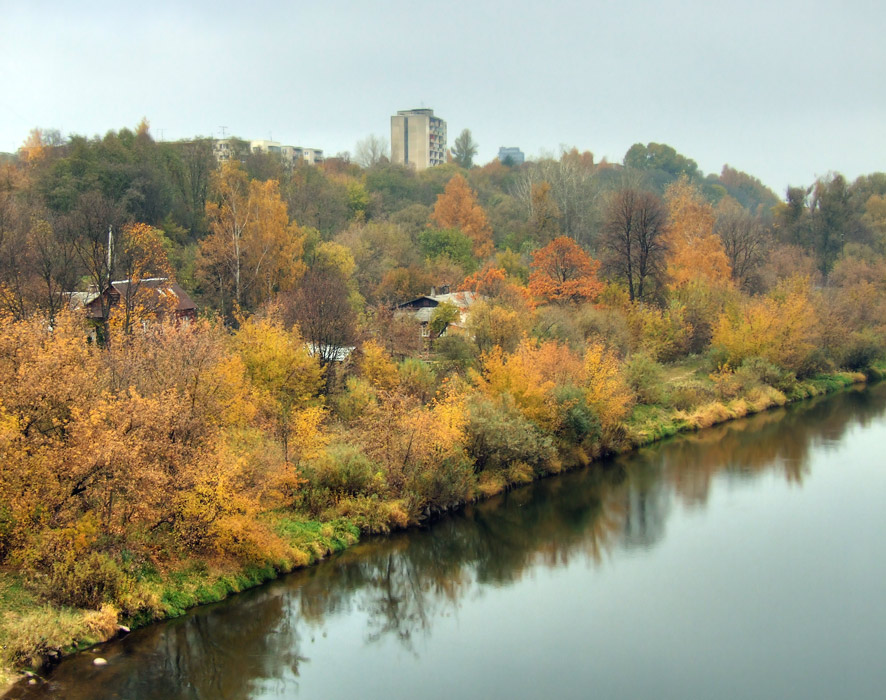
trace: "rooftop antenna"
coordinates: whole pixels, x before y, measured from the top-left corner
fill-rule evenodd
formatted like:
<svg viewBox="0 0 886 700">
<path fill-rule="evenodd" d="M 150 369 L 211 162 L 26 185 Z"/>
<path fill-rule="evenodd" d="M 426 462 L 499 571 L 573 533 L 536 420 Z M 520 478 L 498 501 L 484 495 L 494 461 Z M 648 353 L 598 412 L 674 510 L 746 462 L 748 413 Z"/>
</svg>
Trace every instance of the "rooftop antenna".
<svg viewBox="0 0 886 700">
<path fill-rule="evenodd" d="M 224 126 L 219 126 L 222 132 L 222 138 L 223 140 L 226 136 L 226 132 L 228 127 Z"/>
</svg>

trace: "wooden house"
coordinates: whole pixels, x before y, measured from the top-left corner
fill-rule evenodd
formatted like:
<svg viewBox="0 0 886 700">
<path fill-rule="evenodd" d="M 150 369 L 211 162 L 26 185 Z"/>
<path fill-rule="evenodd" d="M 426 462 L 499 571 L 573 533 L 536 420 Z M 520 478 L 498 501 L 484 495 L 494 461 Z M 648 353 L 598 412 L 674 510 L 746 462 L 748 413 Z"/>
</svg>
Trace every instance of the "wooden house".
<svg viewBox="0 0 886 700">
<path fill-rule="evenodd" d="M 441 294 L 436 294 L 434 289 L 430 295 L 419 297 L 397 305 L 395 311 L 399 314 L 408 314 L 415 318 L 420 327 L 422 337 L 430 337 L 430 321 L 436 308 L 441 304 L 446 303 L 453 304 L 459 311 L 459 318 L 450 325 L 457 327 L 463 327 L 469 316 L 471 307 L 482 297 L 472 291 L 449 292 L 447 287 L 446 292 Z"/>
<path fill-rule="evenodd" d="M 88 318 L 95 321 L 100 321 L 104 319 L 103 306 L 111 311 L 123 301 L 133 303 L 137 302 L 143 315 L 152 315 L 161 319 L 171 310 L 177 320 L 196 318 L 196 306 L 191 298 L 176 282 L 164 277 L 142 279 L 135 283 L 128 280 L 112 281 L 101 294 L 93 294 L 82 303 Z"/>
</svg>

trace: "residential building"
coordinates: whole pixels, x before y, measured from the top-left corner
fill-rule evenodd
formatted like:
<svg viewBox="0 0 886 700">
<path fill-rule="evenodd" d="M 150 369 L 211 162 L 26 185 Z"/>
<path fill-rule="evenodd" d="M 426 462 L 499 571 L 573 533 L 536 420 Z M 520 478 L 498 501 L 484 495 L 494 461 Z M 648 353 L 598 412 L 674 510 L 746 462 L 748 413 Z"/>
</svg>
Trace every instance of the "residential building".
<svg viewBox="0 0 886 700">
<path fill-rule="evenodd" d="M 240 139 L 234 138 L 227 138 L 223 139 L 218 139 L 213 141 L 213 153 L 217 162 L 220 163 L 232 160 L 241 160 L 250 152 L 249 143 Z"/>
<path fill-rule="evenodd" d="M 279 155 L 285 164 L 290 166 L 300 161 L 303 161 L 309 164 L 314 165 L 323 161 L 323 149 L 308 148 L 285 145 L 278 142 L 266 140 L 254 140 L 249 143 L 252 153 L 269 153 Z"/>
<path fill-rule="evenodd" d="M 517 165 L 522 165 L 525 161 L 524 153 L 517 147 L 500 147 L 498 155 L 498 160 L 502 163 L 516 166 Z"/>
<path fill-rule="evenodd" d="M 99 321 L 104 318 L 103 308 L 112 309 L 121 303 L 138 304 L 141 314 L 160 318 L 172 313 L 177 320 L 196 318 L 196 306 L 189 296 L 176 282 L 164 277 L 142 279 L 134 284 L 127 280 L 114 281 L 99 295 L 94 289 L 90 292 L 73 292 L 70 296 L 70 303 L 72 308 L 84 307 L 88 320 Z"/>
<path fill-rule="evenodd" d="M 250 153 L 265 153 L 278 155 L 282 159 L 283 163 L 290 166 L 301 161 L 314 165 L 323 161 L 323 149 L 299 147 L 284 145 L 279 142 L 268 140 L 259 140 L 245 141 L 234 138 L 214 140 L 213 150 L 217 163 L 233 160 L 241 160 Z"/>
<path fill-rule="evenodd" d="M 418 171 L 444 163 L 446 159 L 447 140 L 446 123 L 443 119 L 435 116 L 432 109 L 401 110 L 391 118 L 391 162 L 410 166 Z"/>
<path fill-rule="evenodd" d="M 459 312 L 459 317 L 449 325 L 458 328 L 463 328 L 470 314 L 470 309 L 481 297 L 473 291 L 450 292 L 448 286 L 441 288 L 439 295 L 436 289 L 432 289 L 430 295 L 425 295 L 397 305 L 395 310 L 397 314 L 406 314 L 414 318 L 419 325 L 421 337 L 430 337 L 430 322 L 436 308 L 443 303 L 448 303 L 456 306 Z"/>
</svg>

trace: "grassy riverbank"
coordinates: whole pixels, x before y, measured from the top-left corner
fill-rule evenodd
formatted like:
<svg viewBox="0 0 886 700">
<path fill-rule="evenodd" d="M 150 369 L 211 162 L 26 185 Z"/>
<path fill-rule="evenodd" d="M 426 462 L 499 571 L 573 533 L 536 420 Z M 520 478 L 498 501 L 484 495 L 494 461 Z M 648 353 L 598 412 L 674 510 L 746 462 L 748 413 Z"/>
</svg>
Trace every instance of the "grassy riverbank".
<svg viewBox="0 0 886 700">
<path fill-rule="evenodd" d="M 334 511 L 353 514 L 326 521 L 312 520 L 307 512 L 298 513 L 288 510 L 266 513 L 261 517 L 286 546 L 276 548 L 277 556 L 244 566 L 231 558 L 191 558 L 162 571 L 146 563 L 138 577 L 140 599 L 146 601 L 134 616 L 107 604 L 94 611 L 49 604 L 36 594 L 23 575 L 12 570 L 0 571 L 0 646 L 4 658 L 0 671 L 0 688 L 18 677 L 15 669 L 29 668 L 106 640 L 119 633 L 119 623 L 134 627 L 180 615 L 194 606 L 218 601 L 298 568 L 312 564 L 357 542 L 362 531 L 384 531 L 405 527 L 416 521 L 404 518 L 402 505 L 395 502 L 376 502 L 370 516 L 365 503 L 358 509 L 353 500 L 341 499 Z M 665 376 L 656 377 L 656 384 L 638 388 L 641 398 L 625 420 L 619 437 L 611 447 L 622 452 L 684 432 L 700 429 L 799 400 L 828 393 L 884 375 L 884 366 L 873 367 L 866 372 L 835 372 L 784 384 L 780 388 L 764 382 L 759 376 L 730 377 L 732 385 L 723 387 L 724 377 L 707 373 L 703 362 L 691 361 L 669 366 Z M 557 457 L 543 469 L 533 469 L 520 461 L 478 474 L 471 488 L 469 500 L 487 497 L 511 487 L 589 462 L 595 454 L 586 447 L 561 448 Z"/>
</svg>

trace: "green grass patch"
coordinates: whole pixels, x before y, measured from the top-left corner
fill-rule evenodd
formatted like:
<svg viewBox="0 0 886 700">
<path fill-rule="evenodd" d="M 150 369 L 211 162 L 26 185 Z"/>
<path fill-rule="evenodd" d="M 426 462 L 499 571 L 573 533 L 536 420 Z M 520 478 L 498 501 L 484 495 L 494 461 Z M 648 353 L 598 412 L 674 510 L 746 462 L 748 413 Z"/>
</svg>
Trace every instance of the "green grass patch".
<svg viewBox="0 0 886 700">
<path fill-rule="evenodd" d="M 311 563 L 329 554 L 341 551 L 359 540 L 360 531 L 357 526 L 345 520 L 341 519 L 328 522 L 321 522 L 310 520 L 305 520 L 283 515 L 275 524 L 276 532 L 288 542 L 290 546 L 300 551 L 308 553 Z"/>
<path fill-rule="evenodd" d="M 636 405 L 626 424 L 627 433 L 631 442 L 636 445 L 645 445 L 675 435 L 688 427 L 686 420 L 678 416 L 673 409 L 655 405 Z"/>
</svg>

